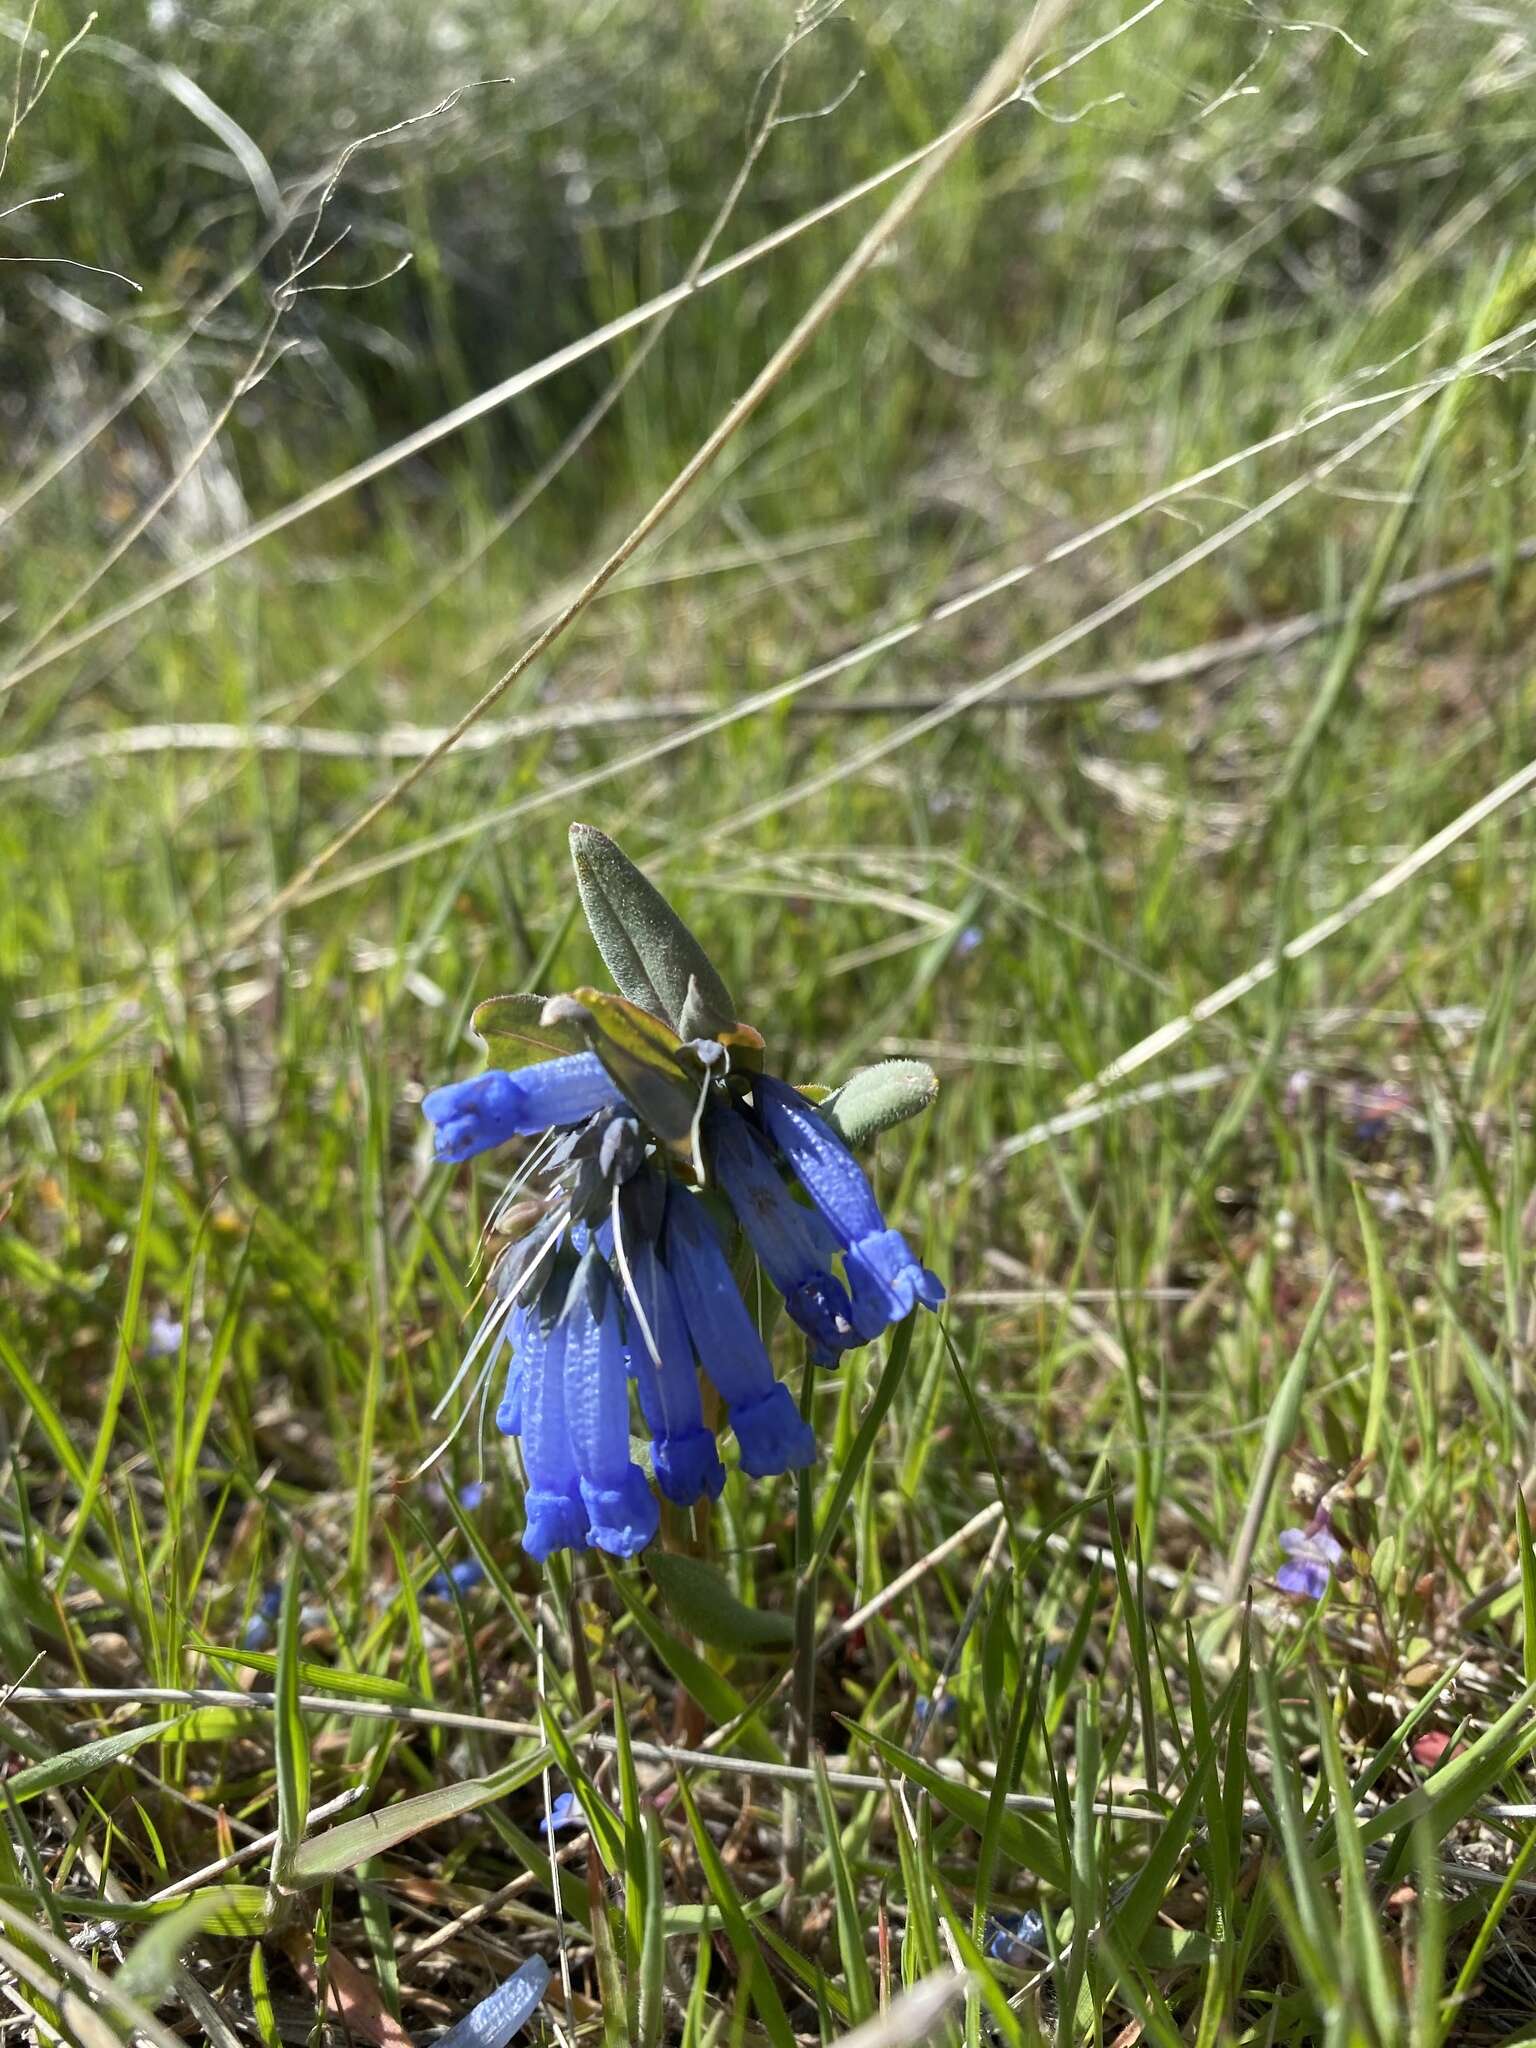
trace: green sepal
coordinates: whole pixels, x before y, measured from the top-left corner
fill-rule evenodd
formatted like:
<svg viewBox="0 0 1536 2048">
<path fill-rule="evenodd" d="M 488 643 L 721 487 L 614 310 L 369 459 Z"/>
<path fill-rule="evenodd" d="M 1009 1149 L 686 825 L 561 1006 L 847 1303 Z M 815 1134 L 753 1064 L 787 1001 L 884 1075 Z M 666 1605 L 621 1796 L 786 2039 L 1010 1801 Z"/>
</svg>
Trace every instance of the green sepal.
<svg viewBox="0 0 1536 2048">
<path fill-rule="evenodd" d="M 818 1106 L 847 1145 L 854 1149 L 871 1143 L 878 1134 L 927 1110 L 937 1097 L 939 1083 L 931 1068 L 923 1061 L 912 1059 L 891 1059 L 855 1072 L 845 1084 Z"/>
<path fill-rule="evenodd" d="M 677 1058 L 681 1042 L 667 1024 L 635 1003 L 593 988 L 581 988 L 571 996 L 551 999 L 541 1014 L 541 1023 L 552 1028 L 578 1030 L 585 1046 L 596 1054 L 613 1081 L 649 1128 L 682 1158 L 690 1158 L 698 1094 L 685 1077 Z"/>
<path fill-rule="evenodd" d="M 583 909 L 600 953 L 620 993 L 630 1001 L 681 1029 L 686 1014 L 691 1027 L 684 1036 L 715 1036 L 735 1023 L 734 1000 L 697 940 L 659 892 L 611 839 L 591 826 L 575 823 L 570 829 L 571 852 Z"/>
<path fill-rule="evenodd" d="M 550 998 L 533 994 L 513 994 L 487 998 L 475 1007 L 470 1020 L 474 1031 L 487 1047 L 488 1063 L 507 1071 L 547 1059 L 566 1056 L 587 1050 L 586 1036 L 572 1024 L 545 1025 L 541 1018 Z"/>
<path fill-rule="evenodd" d="M 645 1560 L 668 1612 L 679 1625 L 710 1648 L 733 1655 L 789 1648 L 793 1641 L 793 1625 L 789 1615 L 750 1608 L 740 1601 L 719 1569 L 704 1560 L 654 1549 Z"/>
</svg>

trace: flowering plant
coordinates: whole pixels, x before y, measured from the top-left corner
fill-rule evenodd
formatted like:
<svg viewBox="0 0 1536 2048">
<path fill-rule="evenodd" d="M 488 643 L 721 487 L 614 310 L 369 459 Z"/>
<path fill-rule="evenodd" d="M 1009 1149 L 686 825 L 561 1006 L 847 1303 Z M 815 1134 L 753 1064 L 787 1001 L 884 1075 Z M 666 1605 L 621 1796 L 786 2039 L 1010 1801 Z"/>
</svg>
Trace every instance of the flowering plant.
<svg viewBox="0 0 1536 2048">
<path fill-rule="evenodd" d="M 764 1039 L 739 1019 L 721 977 L 671 907 L 609 838 L 580 824 L 570 834 L 583 910 L 620 994 L 583 987 L 567 997 L 495 997 L 476 1008 L 473 1024 L 497 1065 L 425 1097 L 439 1160 L 459 1163 L 516 1139 L 535 1140 L 496 1213 L 520 1213 L 526 1227 L 494 1267 L 491 1307 L 471 1352 L 509 1358 L 497 1426 L 520 1439 L 527 1480 L 525 1547 L 534 1558 L 588 1545 L 631 1556 L 656 1536 L 661 1513 L 651 1479 L 631 1454 L 629 1382 L 648 1431 L 654 1489 L 680 1507 L 717 1497 L 726 1479 L 698 1375 L 725 1407 L 743 1473 L 761 1479 L 814 1463 L 816 1437 L 774 1368 L 732 1261 L 742 1239 L 822 1366 L 923 1306 L 937 1308 L 945 1289 L 885 1220 L 853 1148 L 930 1104 L 938 1084 L 923 1063 L 901 1059 L 863 1070 L 836 1092 L 797 1088 L 766 1071 Z"/>
</svg>

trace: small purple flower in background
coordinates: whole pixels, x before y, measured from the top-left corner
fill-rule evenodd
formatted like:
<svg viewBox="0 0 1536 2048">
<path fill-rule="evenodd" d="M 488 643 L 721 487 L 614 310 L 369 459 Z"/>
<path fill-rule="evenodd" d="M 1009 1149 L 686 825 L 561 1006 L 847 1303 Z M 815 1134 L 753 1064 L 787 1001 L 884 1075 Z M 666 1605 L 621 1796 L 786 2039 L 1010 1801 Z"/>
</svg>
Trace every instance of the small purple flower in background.
<svg viewBox="0 0 1536 2048">
<path fill-rule="evenodd" d="M 179 1320 L 162 1311 L 156 1311 L 151 1318 L 145 1352 L 146 1358 L 157 1359 L 178 1356 L 183 1338 L 183 1326 Z"/>
<path fill-rule="evenodd" d="M 936 1706 L 931 1696 L 927 1694 L 919 1695 L 914 1705 L 914 1727 L 920 1733 L 926 1730 L 932 1718 L 940 1724 L 955 1717 L 958 1705 L 955 1695 L 946 1692 L 939 1699 Z"/>
<path fill-rule="evenodd" d="M 1276 1573 L 1276 1583 L 1284 1592 L 1312 1601 L 1320 1600 L 1326 1593 L 1335 1569 L 1345 1558 L 1344 1547 L 1334 1534 L 1325 1516 L 1306 1529 L 1288 1528 L 1280 1531 L 1278 1540 L 1288 1556 Z"/>
<path fill-rule="evenodd" d="M 972 924 L 965 927 L 956 938 L 953 948 L 953 956 L 958 959 L 968 958 L 980 948 L 984 941 L 984 932 L 981 926 Z"/>
<path fill-rule="evenodd" d="M 535 1560 L 590 1544 L 619 1557 L 636 1554 L 659 1534 L 661 1497 L 684 1509 L 716 1499 L 727 1477 L 702 1402 L 700 1375 L 718 1397 L 736 1439 L 740 1471 L 761 1480 L 815 1463 L 816 1436 L 775 1368 L 732 1263 L 737 1228 L 820 1365 L 876 1338 L 919 1306 L 938 1308 L 945 1289 L 886 1220 L 852 1146 L 926 1108 L 938 1086 L 920 1061 L 892 1061 L 850 1077 L 831 1116 L 800 1090 L 763 1071 L 763 1039 L 737 1020 L 723 982 L 669 906 L 608 839 L 580 826 L 571 836 L 584 909 L 622 998 L 583 988 L 573 998 L 495 998 L 475 1011 L 476 1031 L 515 1063 L 429 1092 L 423 1103 L 440 1161 L 461 1163 L 517 1137 L 533 1141 L 492 1219 L 532 1219 L 494 1268 L 491 1307 L 463 1370 L 480 1358 L 483 1378 L 505 1361 L 497 1427 L 520 1440 L 527 1485 L 524 1548 Z M 649 1474 L 631 1455 L 630 1381 L 652 1443 Z M 558 1055 L 528 1063 L 528 1045 Z"/>
<path fill-rule="evenodd" d="M 1393 1123 L 1401 1120 L 1412 1108 L 1411 1098 L 1401 1089 L 1391 1084 L 1372 1084 L 1357 1087 L 1351 1091 L 1350 1106 L 1354 1136 L 1362 1143 L 1374 1142 L 1384 1136 Z"/>
</svg>

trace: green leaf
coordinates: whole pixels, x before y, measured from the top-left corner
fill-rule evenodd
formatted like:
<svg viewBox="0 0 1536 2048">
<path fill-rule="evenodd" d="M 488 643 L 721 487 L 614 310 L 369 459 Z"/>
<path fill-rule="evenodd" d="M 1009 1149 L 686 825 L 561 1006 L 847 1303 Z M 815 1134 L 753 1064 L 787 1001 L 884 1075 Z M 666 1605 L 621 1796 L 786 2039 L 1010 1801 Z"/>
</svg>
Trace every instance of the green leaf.
<svg viewBox="0 0 1536 2048">
<path fill-rule="evenodd" d="M 570 845 L 582 906 L 601 955 L 619 991 L 632 1002 L 679 1027 L 687 1010 L 691 1022 L 706 1028 L 688 1035 L 712 1035 L 735 1022 L 735 1002 L 702 947 L 664 898 L 611 839 L 593 827 L 577 823 L 570 828 Z"/>
<path fill-rule="evenodd" d="M 113 1761 L 136 1750 L 144 1744 L 177 1728 L 183 1716 L 176 1716 L 124 1730 L 23 1768 L 7 1781 L 4 1791 L 8 1802 L 16 1803 L 54 1789 L 89 1778 Z"/>
<path fill-rule="evenodd" d="M 1536 1678 L 1536 1546 L 1533 1542 L 1530 1520 L 1522 1490 L 1517 1487 L 1515 1497 L 1522 1598 L 1522 1641 L 1523 1675 L 1528 1685 Z"/>
<path fill-rule="evenodd" d="M 874 1443 L 907 1368 L 917 1313 L 914 1309 L 895 1327 L 885 1365 L 837 1480 L 823 1518 L 813 1555 L 806 1569 L 812 1577 L 822 1568 L 839 1534 L 849 1500 L 874 1447 Z"/>
<path fill-rule="evenodd" d="M 586 1050 L 586 1037 L 575 1024 L 541 1022 L 549 998 L 532 994 L 510 994 L 486 999 L 476 1006 L 471 1017 L 472 1028 L 485 1044 L 491 1064 L 508 1071 L 543 1059 L 566 1056 Z"/>
<path fill-rule="evenodd" d="M 818 1749 L 814 1758 L 816 1800 L 825 1837 L 834 1898 L 838 1942 L 853 2018 L 860 2022 L 870 2017 L 875 2009 L 875 1993 L 865 1949 L 864 1917 L 844 1850 L 839 1817 L 823 1757 Z"/>
<path fill-rule="evenodd" d="M 257 1941 L 251 1948 L 248 1968 L 251 2002 L 254 2028 L 265 2048 L 281 2048 L 282 2037 L 279 2031 L 271 1996 L 262 1945 Z"/>
<path fill-rule="evenodd" d="M 1044 1644 L 1029 1676 L 1020 1673 L 1004 1734 L 998 1746 L 996 1769 L 987 1804 L 975 1871 L 972 1934 L 978 1944 L 982 1940 L 992 1887 L 992 1880 L 1007 1811 L 1005 1799 L 1016 1779 L 1039 1703 L 1044 1667 Z"/>
<path fill-rule="evenodd" d="M 666 2021 L 665 1988 L 665 1881 L 662 1860 L 660 1826 L 653 1808 L 647 1807 L 642 1812 L 643 1835 L 644 1913 L 636 1998 L 637 2048 L 660 2048 Z"/>
<path fill-rule="evenodd" d="M 703 1560 L 656 1550 L 647 1559 L 648 1568 L 659 1589 L 665 1607 L 680 1626 L 713 1649 L 736 1655 L 789 1646 L 793 1643 L 793 1623 L 787 1614 L 750 1608 L 739 1600 L 719 1568 Z"/>
<path fill-rule="evenodd" d="M 300 1660 L 295 1667 L 302 1686 L 311 1692 L 336 1693 L 339 1701 L 351 1698 L 430 1708 L 434 1703 L 418 1694 L 407 1683 L 380 1675 Z M 193 1636 L 192 1646 L 217 1664 L 250 1669 L 271 1677 L 277 1670 L 277 1656 L 272 1652 L 236 1650 Z"/>
<path fill-rule="evenodd" d="M 717 1727 L 741 1721 L 732 1744 L 741 1753 L 764 1762 L 783 1763 L 783 1753 L 755 1715 L 747 1716 L 747 1701 L 728 1681 L 660 1624 L 641 1596 L 631 1576 L 619 1572 L 603 1557 L 604 1569 L 654 1653 Z"/>
<path fill-rule="evenodd" d="M 881 1133 L 931 1108 L 940 1086 L 930 1066 L 917 1059 L 891 1059 L 857 1071 L 821 1105 L 822 1112 L 847 1144 L 855 1149 L 869 1145 Z"/>
<path fill-rule="evenodd" d="M 102 1896 L 57 1893 L 56 1902 L 70 1917 L 144 1926 L 150 1930 L 142 1937 L 116 1980 L 138 1998 L 153 1997 L 156 1988 L 150 1980 L 170 1957 L 170 1968 L 199 1932 L 222 1938 L 250 1938 L 266 1931 L 274 1923 L 274 1897 L 266 1887 L 253 1885 L 226 1885 L 201 1888 L 181 1897 L 164 1900 L 115 1900 Z M 143 1983 L 124 1983 L 125 1974 L 142 1955 Z"/>
<path fill-rule="evenodd" d="M 699 1089 L 686 1078 L 676 1056 L 680 1041 L 667 1025 L 625 999 L 590 988 L 580 988 L 573 996 L 554 998 L 541 1014 L 559 1025 L 572 1024 L 582 1032 L 586 1046 L 598 1056 L 608 1074 L 642 1118 L 670 1146 L 689 1158 L 694 1123 L 699 1107 Z"/>
<path fill-rule="evenodd" d="M 1373 1347 L 1366 1420 L 1361 1445 L 1361 1457 L 1372 1461 L 1378 1453 L 1387 1412 L 1391 1367 L 1391 1338 L 1390 1305 L 1381 1243 L 1369 1201 L 1362 1183 L 1351 1183 L 1358 1221 L 1367 1258 L 1373 1333 Z"/>
<path fill-rule="evenodd" d="M 144 1154 L 140 1204 L 111 1375 L 101 1402 L 101 1422 L 72 1527 L 58 1567 L 58 1584 L 67 1586 L 78 1551 L 92 1523 L 108 1464 L 121 1405 L 127 1388 L 154 1218 L 159 1172 L 160 1112 L 157 1095 L 152 1092 L 143 1118 Z"/>
<path fill-rule="evenodd" d="M 278 1626 L 274 1719 L 275 1767 L 277 1794 L 277 1828 L 272 1863 L 273 1882 L 284 1887 L 303 1837 L 308 1807 L 310 1764 L 307 1730 L 298 1702 L 299 1620 L 302 1597 L 302 1571 L 293 1568 L 286 1577 Z"/>
<path fill-rule="evenodd" d="M 773 2048 L 795 2048 L 794 2034 L 778 1992 L 757 1943 L 727 1869 L 697 1811 L 685 1775 L 679 1774 L 677 1784 L 686 1810 L 702 1872 L 742 1975 L 744 1989 L 748 1989 Z"/>
<path fill-rule="evenodd" d="M 492 1775 L 449 1785 L 340 1824 L 301 1843 L 286 1879 L 292 1889 L 312 1885 L 340 1874 L 422 1832 L 502 1798 L 534 1779 L 554 1759 L 550 1746 L 544 1744 Z"/>
<path fill-rule="evenodd" d="M 1217 1753 L 1213 1746 L 1204 1752 L 1184 1791 L 1152 1841 L 1148 1854 L 1113 1920 L 1116 1941 L 1134 1958 L 1141 1959 L 1142 1947 L 1169 1890 L 1177 1868 L 1195 1833 L 1196 1823 L 1214 1777 Z"/>
<path fill-rule="evenodd" d="M 948 1777 L 877 1732 L 847 1721 L 852 1736 L 871 1747 L 893 1771 L 926 1790 L 940 1807 L 979 1833 L 986 1829 L 989 1794 Z M 1069 1875 L 1055 1834 L 1029 1816 L 1006 1808 L 996 1826 L 996 1838 L 1003 1855 L 1057 1889 L 1066 1890 Z"/>
</svg>

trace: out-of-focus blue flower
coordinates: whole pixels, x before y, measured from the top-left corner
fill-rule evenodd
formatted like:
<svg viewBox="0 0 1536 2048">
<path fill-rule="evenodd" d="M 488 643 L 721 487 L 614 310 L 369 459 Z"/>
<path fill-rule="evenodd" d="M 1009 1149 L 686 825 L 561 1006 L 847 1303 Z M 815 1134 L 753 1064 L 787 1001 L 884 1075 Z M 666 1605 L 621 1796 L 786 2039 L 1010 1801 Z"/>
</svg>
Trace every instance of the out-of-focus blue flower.
<svg viewBox="0 0 1536 2048">
<path fill-rule="evenodd" d="M 586 1827 L 586 1821 L 577 1795 L 569 1790 L 556 1795 L 551 1803 L 549 1813 L 540 1819 L 537 1832 L 544 1837 L 564 1831 L 576 1832 Z"/>
<path fill-rule="evenodd" d="M 459 1491 L 458 1498 L 460 1507 L 467 1513 L 474 1513 L 484 1504 L 488 1490 L 484 1482 L 474 1481 L 464 1484 Z"/>
<path fill-rule="evenodd" d="M 280 1584 L 270 1582 L 263 1589 L 251 1614 L 244 1625 L 241 1636 L 241 1646 L 248 1650 L 260 1650 L 269 1646 L 273 1638 L 274 1626 L 281 1612 L 283 1590 Z"/>
<path fill-rule="evenodd" d="M 668 1201 L 663 1261 L 674 1280 L 688 1330 L 702 1368 L 725 1403 L 738 1444 L 742 1469 L 753 1478 L 766 1478 L 815 1463 L 815 1433 L 802 1418 L 788 1389 L 776 1381 L 765 1347 L 738 1288 L 714 1228 L 696 1197 L 674 1192 Z"/>
<path fill-rule="evenodd" d="M 732 1109 L 711 1118 L 706 1134 L 718 1177 L 755 1254 L 783 1298 L 789 1315 L 810 1339 L 821 1363 L 833 1363 L 838 1353 L 856 1342 L 847 1292 L 829 1268 L 840 1247 L 819 1214 L 795 1201 L 750 1125 Z"/>
<path fill-rule="evenodd" d="M 1288 1556 L 1276 1573 L 1276 1583 L 1284 1592 L 1313 1601 L 1321 1599 L 1327 1591 L 1335 1568 L 1345 1557 L 1344 1547 L 1325 1521 L 1306 1529 L 1288 1528 L 1280 1531 L 1278 1540 Z"/>
<path fill-rule="evenodd" d="M 955 940 L 953 951 L 955 957 L 961 959 L 969 957 L 980 948 L 984 940 L 984 932 L 981 926 L 972 924 L 964 928 Z"/>
<path fill-rule="evenodd" d="M 470 1556 L 455 1563 L 446 1571 L 438 1571 L 431 1576 L 423 1590 L 428 1597 L 447 1600 L 453 1597 L 455 1590 L 462 1595 L 470 1593 L 485 1582 L 485 1570 L 478 1557 Z"/>
<path fill-rule="evenodd" d="M 843 1248 L 854 1330 L 866 1342 L 920 1305 L 936 1309 L 946 1295 L 941 1281 L 915 1258 L 900 1233 L 887 1227 L 864 1170 L 824 1118 L 797 1091 L 775 1077 L 754 1076 L 753 1097 L 760 1102 L 766 1129 Z"/>
<path fill-rule="evenodd" d="M 623 1099 L 595 1054 L 583 1053 L 538 1063 L 512 1073 L 493 1068 L 467 1081 L 438 1088 L 424 1098 L 422 1109 L 435 1129 L 436 1157 L 443 1162 L 458 1163 L 502 1144 L 514 1136 L 527 1136 L 582 1123 L 600 1109 L 622 1105 Z"/>
<path fill-rule="evenodd" d="M 1049 1958 L 1044 1917 L 1037 1911 L 1030 1909 L 1022 1912 L 998 1911 L 988 1916 L 985 1932 L 985 1952 L 991 1958 L 1015 1969 L 1033 1969 Z"/>
<path fill-rule="evenodd" d="M 939 1699 L 936 1706 L 931 1696 L 924 1693 L 917 1698 L 914 1708 L 914 1725 L 917 1731 L 923 1732 L 934 1717 L 941 1723 L 954 1717 L 957 1711 L 958 1703 L 955 1695 L 946 1692 Z"/>
</svg>

